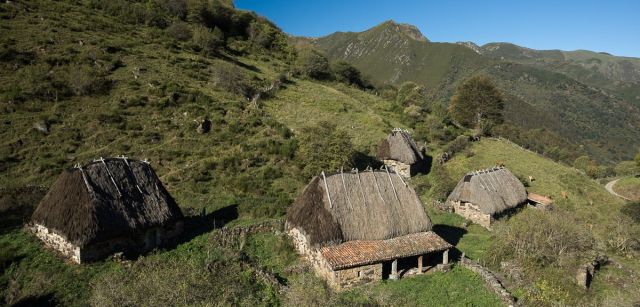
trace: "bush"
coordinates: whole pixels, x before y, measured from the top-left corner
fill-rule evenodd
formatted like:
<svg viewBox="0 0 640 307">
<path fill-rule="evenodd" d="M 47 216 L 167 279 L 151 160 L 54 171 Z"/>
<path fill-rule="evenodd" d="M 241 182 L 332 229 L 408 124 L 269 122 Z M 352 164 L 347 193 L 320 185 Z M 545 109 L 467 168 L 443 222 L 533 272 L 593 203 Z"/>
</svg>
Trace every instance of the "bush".
<svg viewBox="0 0 640 307">
<path fill-rule="evenodd" d="M 515 259 L 522 265 L 537 267 L 561 264 L 564 260 L 571 261 L 576 258 L 581 258 L 584 253 L 593 249 L 595 242 L 589 231 L 574 220 L 570 214 L 559 210 L 548 212 L 537 210 L 526 210 L 513 217 L 507 222 L 499 222 L 494 229 L 494 235 L 499 240 L 493 240 L 492 247 L 488 250 L 489 258 L 496 266 L 503 260 Z"/>
<path fill-rule="evenodd" d="M 192 32 L 188 24 L 183 22 L 177 21 L 179 22 L 175 22 L 165 30 L 171 37 L 179 41 L 186 41 L 190 40 L 192 36 Z"/>
<path fill-rule="evenodd" d="M 294 71 L 298 74 L 304 77 L 320 80 L 325 80 L 331 78 L 331 72 L 329 62 L 325 56 L 317 50 L 310 48 L 303 48 L 299 53 L 294 66 Z"/>
<path fill-rule="evenodd" d="M 248 77 L 242 70 L 238 69 L 235 65 L 224 62 L 220 62 L 213 67 L 212 76 L 213 82 L 215 86 L 246 98 L 251 98 L 255 92 L 255 88 L 254 86 Z"/>
<path fill-rule="evenodd" d="M 344 132 L 336 129 L 336 125 L 328 122 L 321 122 L 316 125 L 306 127 L 301 130 L 299 148 L 296 154 L 296 158 L 302 171 L 301 174 L 305 180 L 320 174 L 323 171 L 328 172 L 332 172 L 343 167 L 347 169 L 353 166 L 353 159 L 355 152 L 353 145 L 348 135 Z"/>
<path fill-rule="evenodd" d="M 215 28 L 212 30 L 204 26 L 197 26 L 193 33 L 193 43 L 198 50 L 202 50 L 206 53 L 210 54 L 215 52 L 220 49 L 224 46 L 224 35 L 219 28 Z"/>
<path fill-rule="evenodd" d="M 354 67 L 350 64 L 344 61 L 339 61 L 332 64 L 331 68 L 334 78 L 339 82 L 345 83 L 350 85 L 354 85 L 359 87 L 363 87 L 363 82 L 361 78 L 361 74 L 359 70 Z"/>
<path fill-rule="evenodd" d="M 444 167 L 440 166 L 437 166 L 433 168 L 431 175 L 432 183 L 431 190 L 431 194 L 435 199 L 439 200 L 444 201 L 454 189 L 457 183 L 448 173 Z"/>
</svg>

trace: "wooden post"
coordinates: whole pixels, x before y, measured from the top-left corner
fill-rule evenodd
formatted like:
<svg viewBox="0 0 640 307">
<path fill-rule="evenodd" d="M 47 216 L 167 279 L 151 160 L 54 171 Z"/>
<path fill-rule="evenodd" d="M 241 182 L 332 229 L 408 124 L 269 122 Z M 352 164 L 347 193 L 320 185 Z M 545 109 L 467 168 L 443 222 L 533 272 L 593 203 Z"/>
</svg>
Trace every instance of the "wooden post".
<svg viewBox="0 0 640 307">
<path fill-rule="evenodd" d="M 423 255 L 420 255 L 418 258 L 418 272 L 420 275 L 423 271 Z"/>
<path fill-rule="evenodd" d="M 449 250 L 450 249 L 448 249 L 443 252 L 443 264 L 448 264 L 449 260 L 448 258 Z"/>
<path fill-rule="evenodd" d="M 396 280 L 398 279 L 397 264 L 398 260 L 396 259 L 394 259 L 392 263 L 391 273 L 389 278 L 392 280 Z"/>
</svg>

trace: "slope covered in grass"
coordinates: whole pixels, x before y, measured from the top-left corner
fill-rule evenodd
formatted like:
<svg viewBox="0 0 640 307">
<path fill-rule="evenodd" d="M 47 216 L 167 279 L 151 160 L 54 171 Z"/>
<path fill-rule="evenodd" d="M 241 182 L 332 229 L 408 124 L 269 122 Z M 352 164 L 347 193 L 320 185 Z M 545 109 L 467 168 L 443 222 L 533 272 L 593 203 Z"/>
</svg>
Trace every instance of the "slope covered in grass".
<svg viewBox="0 0 640 307">
<path fill-rule="evenodd" d="M 625 197 L 634 201 L 640 201 L 640 178 L 634 177 L 627 177 L 621 179 L 615 184 L 613 188 L 615 192 Z"/>
</svg>

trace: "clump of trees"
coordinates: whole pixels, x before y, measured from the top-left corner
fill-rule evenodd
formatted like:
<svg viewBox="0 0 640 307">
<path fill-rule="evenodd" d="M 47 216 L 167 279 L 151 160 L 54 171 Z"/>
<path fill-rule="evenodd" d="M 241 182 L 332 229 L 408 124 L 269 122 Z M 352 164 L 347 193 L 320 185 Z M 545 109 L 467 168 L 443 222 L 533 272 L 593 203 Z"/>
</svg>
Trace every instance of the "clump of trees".
<svg viewBox="0 0 640 307">
<path fill-rule="evenodd" d="M 338 130 L 335 124 L 323 121 L 315 125 L 306 127 L 300 130 L 299 145 L 296 155 L 296 159 L 301 170 L 301 174 L 305 180 L 319 174 L 323 171 L 332 172 L 341 168 L 349 169 L 354 165 L 354 161 L 355 150 L 350 138 L 344 131 Z"/>
<path fill-rule="evenodd" d="M 332 77 L 330 65 L 326 56 L 314 48 L 306 47 L 299 50 L 297 57 L 294 64 L 294 72 L 302 77 L 319 80 L 327 80 Z"/>
<path fill-rule="evenodd" d="M 497 89 L 489 78 L 485 76 L 474 76 L 462 83 L 457 89 L 456 94 L 452 97 L 449 109 L 452 118 L 461 125 L 468 128 L 473 128 L 477 130 L 479 134 L 488 134 L 494 126 L 502 123 L 504 119 L 503 115 L 504 103 L 504 99 L 502 93 Z"/>
</svg>

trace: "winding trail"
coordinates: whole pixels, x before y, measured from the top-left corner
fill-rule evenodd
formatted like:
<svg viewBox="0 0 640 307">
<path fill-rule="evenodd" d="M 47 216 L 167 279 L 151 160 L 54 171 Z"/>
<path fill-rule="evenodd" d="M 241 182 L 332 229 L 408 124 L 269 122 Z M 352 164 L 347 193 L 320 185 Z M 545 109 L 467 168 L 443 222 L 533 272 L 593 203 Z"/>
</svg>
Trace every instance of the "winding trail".
<svg viewBox="0 0 640 307">
<path fill-rule="evenodd" d="M 623 199 L 627 201 L 631 201 L 631 200 L 617 193 L 613 190 L 613 186 L 622 178 L 618 178 L 609 182 L 605 185 L 606 190 L 611 194 L 618 197 Z"/>
</svg>

